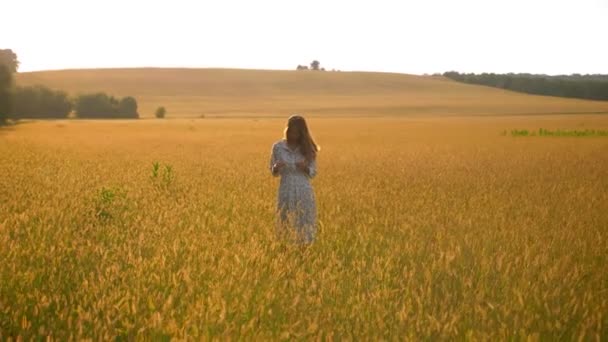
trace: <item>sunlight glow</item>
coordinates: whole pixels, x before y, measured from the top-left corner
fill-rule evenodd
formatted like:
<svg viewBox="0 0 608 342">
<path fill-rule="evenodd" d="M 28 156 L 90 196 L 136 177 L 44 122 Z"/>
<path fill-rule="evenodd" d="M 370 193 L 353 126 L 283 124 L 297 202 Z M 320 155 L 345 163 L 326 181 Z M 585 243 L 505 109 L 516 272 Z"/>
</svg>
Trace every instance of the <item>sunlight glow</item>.
<svg viewBox="0 0 608 342">
<path fill-rule="evenodd" d="M 608 73 L 608 44 L 603 43 L 607 34 L 608 0 L 536 0 L 486 1 L 482 0 L 340 1 L 291 1 L 269 0 L 252 1 L 238 0 L 208 1 L 180 0 L 170 1 L 79 1 L 65 0 L 47 1 L 21 0 L 3 3 L 0 24 L 0 48 L 14 49 L 21 62 L 20 71 L 51 69 L 109 67 L 216 67 L 270 69 L 293 69 L 299 64 L 307 64 L 317 58 L 326 69 L 399 72 L 418 74 L 455 70 L 463 72 L 522 72 L 556 74 L 581 73 Z"/>
</svg>

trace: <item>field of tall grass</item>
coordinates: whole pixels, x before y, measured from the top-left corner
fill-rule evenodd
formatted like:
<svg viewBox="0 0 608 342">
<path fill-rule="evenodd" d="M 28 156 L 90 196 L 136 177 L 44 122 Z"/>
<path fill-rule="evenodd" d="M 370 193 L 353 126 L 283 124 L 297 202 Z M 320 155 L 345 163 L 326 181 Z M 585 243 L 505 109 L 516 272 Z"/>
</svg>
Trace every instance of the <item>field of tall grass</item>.
<svg viewBox="0 0 608 342">
<path fill-rule="evenodd" d="M 116 337 L 128 338 L 363 339 L 468 339 L 597 340 L 608 335 L 608 139 L 604 137 L 515 137 L 501 133 L 515 129 L 608 129 L 608 116 L 559 116 L 522 117 L 386 118 L 309 118 L 309 124 L 321 148 L 318 161 L 319 174 L 313 181 L 318 203 L 319 236 L 306 251 L 276 240 L 273 233 L 275 197 L 278 184 L 267 169 L 271 144 L 280 138 L 286 118 L 119 121 L 63 121 L 29 122 L 0 129 L 0 338 L 108 339 Z"/>
</svg>

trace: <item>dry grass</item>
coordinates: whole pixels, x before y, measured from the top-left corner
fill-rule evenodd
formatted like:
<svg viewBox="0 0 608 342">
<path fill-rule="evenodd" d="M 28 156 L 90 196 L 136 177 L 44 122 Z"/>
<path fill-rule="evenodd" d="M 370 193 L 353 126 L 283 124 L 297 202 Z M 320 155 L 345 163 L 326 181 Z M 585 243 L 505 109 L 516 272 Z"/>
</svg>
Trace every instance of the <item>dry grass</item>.
<svg viewBox="0 0 608 342">
<path fill-rule="evenodd" d="M 604 102 L 526 95 L 492 88 L 458 83 L 442 77 L 428 77 L 383 73 L 341 72 L 308 72 L 216 69 L 101 69 L 97 70 L 77 70 L 22 73 L 17 75 L 18 84 L 25 85 L 40 83 L 54 88 L 66 90 L 73 95 L 83 92 L 103 91 L 119 96 L 135 96 L 139 102 L 141 117 L 152 117 L 156 107 L 163 106 L 167 107 L 169 117 L 232 116 L 279 116 L 289 112 L 301 112 L 311 116 L 364 116 L 439 115 L 474 115 L 608 112 L 608 102 Z"/>
<path fill-rule="evenodd" d="M 578 339 L 594 340 L 608 335 L 608 177 L 608 138 L 518 138 L 500 135 L 504 129 L 573 128 L 608 129 L 608 118 L 599 116 L 538 116 L 526 117 L 415 119 L 385 118 L 333 119 L 311 118 L 309 122 L 322 148 L 319 158 L 319 176 L 313 181 L 318 201 L 320 230 L 317 242 L 305 252 L 277 242 L 273 239 L 273 212 L 277 183 L 267 169 L 271 143 L 280 136 L 285 119 L 238 119 L 103 122 L 61 121 L 26 123 L 0 131 L 0 320 L 0 338 L 50 336 L 60 340 L 71 338 L 109 339 L 116 336 L 135 338 L 171 336 L 198 339 L 205 337 L 272 339 L 294 338 L 405 339 Z M 159 162 L 159 175 L 152 177 L 152 163 Z"/>
</svg>

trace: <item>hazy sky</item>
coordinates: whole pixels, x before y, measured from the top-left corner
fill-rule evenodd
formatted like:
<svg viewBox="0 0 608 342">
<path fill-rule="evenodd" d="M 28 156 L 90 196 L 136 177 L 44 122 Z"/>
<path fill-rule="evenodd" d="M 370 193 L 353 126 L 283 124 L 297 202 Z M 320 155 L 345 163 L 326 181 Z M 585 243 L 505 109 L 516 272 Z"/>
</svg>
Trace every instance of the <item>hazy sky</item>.
<svg viewBox="0 0 608 342">
<path fill-rule="evenodd" d="M 74 68 L 155 66 L 160 67 L 222 67 L 280 69 L 292 69 L 299 64 L 308 64 L 315 58 L 327 69 L 404 72 L 418 74 L 455 70 L 463 72 L 524 72 L 553 74 L 570 73 L 608 73 L 608 0 L 406 0 L 340 1 L 238 0 L 196 1 L 180 0 L 164 1 L 106 0 L 102 1 L 38 0 L 14 0 L 2 2 L 0 18 L 0 48 L 11 48 L 17 53 L 21 62 L 20 71 Z"/>
</svg>

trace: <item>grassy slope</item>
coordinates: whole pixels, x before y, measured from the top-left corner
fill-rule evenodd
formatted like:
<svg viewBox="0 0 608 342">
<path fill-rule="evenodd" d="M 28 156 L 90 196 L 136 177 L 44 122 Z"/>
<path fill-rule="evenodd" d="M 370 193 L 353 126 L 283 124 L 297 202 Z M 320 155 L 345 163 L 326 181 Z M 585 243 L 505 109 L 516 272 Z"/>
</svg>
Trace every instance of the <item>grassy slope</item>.
<svg viewBox="0 0 608 342">
<path fill-rule="evenodd" d="M 527 95 L 486 87 L 462 84 L 440 77 L 429 77 L 384 73 L 344 72 L 281 71 L 224 69 L 179 69 L 141 68 L 137 69 L 101 69 L 31 72 L 18 74 L 17 81 L 20 85 L 42 84 L 67 91 L 73 95 L 83 92 L 103 91 L 119 96 L 135 95 L 140 105 L 140 112 L 143 117 L 151 116 L 157 106 L 165 106 L 172 117 L 225 116 L 271 116 L 299 112 L 309 115 L 399 115 L 432 114 L 447 115 L 456 114 L 477 115 L 608 112 L 608 102 L 591 101 Z"/>
</svg>

